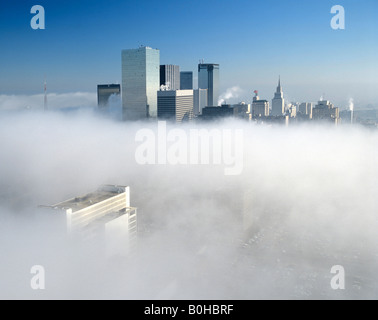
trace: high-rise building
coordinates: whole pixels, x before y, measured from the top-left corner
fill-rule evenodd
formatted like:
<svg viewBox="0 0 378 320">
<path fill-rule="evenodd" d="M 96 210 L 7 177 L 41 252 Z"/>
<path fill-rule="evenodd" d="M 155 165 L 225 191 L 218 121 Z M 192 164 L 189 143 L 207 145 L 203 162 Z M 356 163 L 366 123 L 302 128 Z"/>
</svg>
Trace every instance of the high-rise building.
<svg viewBox="0 0 378 320">
<path fill-rule="evenodd" d="M 45 207 L 60 211 L 63 217 L 65 216 L 67 230 L 70 235 L 76 238 L 86 240 L 91 239 L 95 240 L 98 239 L 102 242 L 94 241 L 95 246 L 99 243 L 104 243 L 105 253 L 109 255 L 125 255 L 131 252 L 136 245 L 137 229 L 137 209 L 130 206 L 130 188 L 124 186 L 104 185 L 94 192 L 78 197 L 50 206 Z"/>
<path fill-rule="evenodd" d="M 313 107 L 312 103 L 308 103 L 304 102 L 299 105 L 299 112 L 301 115 L 305 115 L 310 119 L 312 119 L 312 113 Z"/>
<path fill-rule="evenodd" d="M 285 106 L 283 95 L 283 91 L 281 85 L 280 80 L 279 78 L 278 86 L 273 98 L 272 103 L 272 116 L 282 116 L 285 112 Z"/>
<path fill-rule="evenodd" d="M 267 117 L 269 116 L 269 102 L 266 100 L 260 100 L 259 96 L 258 95 L 258 91 L 255 91 L 255 97 L 253 97 L 252 108 L 252 118 L 256 118 Z"/>
<path fill-rule="evenodd" d="M 171 120 L 175 121 L 179 123 L 186 121 L 192 120 L 193 116 L 193 90 L 177 90 L 173 91 L 160 91 L 157 93 L 158 99 L 158 120 Z"/>
<path fill-rule="evenodd" d="M 167 90 L 180 90 L 180 75 L 179 66 L 175 65 L 160 65 L 160 86 L 163 86 L 162 85 L 167 87 Z"/>
<path fill-rule="evenodd" d="M 193 88 L 193 72 L 191 71 L 183 71 L 185 72 L 180 72 L 180 89 L 183 90 L 192 90 Z"/>
<path fill-rule="evenodd" d="M 153 49 L 149 47 L 141 47 L 137 49 L 122 50 L 122 96 L 123 118 L 125 120 L 142 120 L 150 117 L 155 118 L 157 117 L 157 91 L 159 90 L 160 78 L 160 53 L 158 49 Z"/>
<path fill-rule="evenodd" d="M 112 95 L 114 95 L 119 96 L 121 92 L 121 86 L 118 84 L 106 84 L 102 85 L 98 85 L 97 87 L 98 107 L 100 108 L 104 108 L 108 106 L 109 100 Z"/>
<path fill-rule="evenodd" d="M 339 108 L 334 106 L 330 101 L 324 100 L 320 101 L 319 101 L 317 105 L 313 108 L 313 120 L 329 120 L 333 122 L 338 123 L 340 118 L 339 113 Z"/>
<path fill-rule="evenodd" d="M 193 109 L 194 115 L 198 115 L 202 113 L 202 109 L 207 106 L 208 101 L 207 99 L 207 95 L 208 89 L 196 89 L 198 90 L 193 90 Z"/>
<path fill-rule="evenodd" d="M 207 106 L 218 106 L 219 90 L 219 64 L 198 64 L 198 89 L 208 89 L 208 99 Z"/>
</svg>

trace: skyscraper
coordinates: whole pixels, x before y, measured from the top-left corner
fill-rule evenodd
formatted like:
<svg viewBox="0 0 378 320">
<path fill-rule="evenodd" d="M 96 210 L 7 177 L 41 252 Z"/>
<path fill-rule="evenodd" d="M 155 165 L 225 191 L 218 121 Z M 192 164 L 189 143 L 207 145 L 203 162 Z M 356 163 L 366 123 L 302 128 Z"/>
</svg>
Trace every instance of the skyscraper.
<svg viewBox="0 0 378 320">
<path fill-rule="evenodd" d="M 198 89 L 208 89 L 208 97 L 207 106 L 218 106 L 219 90 L 219 64 L 198 64 Z"/>
<path fill-rule="evenodd" d="M 160 70 L 160 53 L 158 49 L 153 49 L 149 47 L 141 47 L 137 49 L 122 50 L 122 95 L 123 117 L 124 120 L 142 120 L 150 117 L 157 118 L 157 92 L 159 89 L 160 80 L 159 76 Z"/>
<path fill-rule="evenodd" d="M 185 121 L 192 120 L 193 116 L 193 90 L 177 90 L 173 91 L 158 91 L 158 116 L 159 120 L 173 120 L 179 123 Z"/>
<path fill-rule="evenodd" d="M 278 86 L 273 98 L 272 103 L 272 115 L 275 116 L 281 116 L 285 113 L 284 104 L 283 91 L 281 85 L 280 80 L 279 78 Z"/>
<path fill-rule="evenodd" d="M 170 90 L 180 90 L 180 75 L 179 66 L 175 65 L 160 65 L 160 86 L 163 85 L 167 86 L 169 91 Z"/>
<path fill-rule="evenodd" d="M 183 90 L 192 90 L 193 88 L 193 72 L 191 71 L 183 71 L 185 72 L 180 72 L 180 89 Z"/>
</svg>

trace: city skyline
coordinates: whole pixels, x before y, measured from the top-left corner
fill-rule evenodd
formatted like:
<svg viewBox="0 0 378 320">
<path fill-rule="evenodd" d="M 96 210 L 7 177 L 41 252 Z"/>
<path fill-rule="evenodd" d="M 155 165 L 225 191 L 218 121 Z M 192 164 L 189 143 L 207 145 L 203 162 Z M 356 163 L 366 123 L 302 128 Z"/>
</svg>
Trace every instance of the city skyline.
<svg viewBox="0 0 378 320">
<path fill-rule="evenodd" d="M 198 82 L 196 68 L 199 60 L 204 59 L 206 63 L 219 63 L 221 67 L 220 80 L 220 95 L 231 87 L 237 86 L 240 90 L 235 101 L 251 101 L 253 90 L 259 90 L 261 97 L 270 101 L 279 73 L 284 83 L 286 101 L 317 101 L 323 93 L 327 99 L 342 107 L 353 97 L 357 106 L 378 105 L 378 94 L 375 89 L 378 85 L 378 62 L 375 56 L 378 45 L 374 33 L 378 24 L 373 13 L 378 6 L 375 1 L 366 0 L 360 5 L 347 0 L 338 3 L 346 8 L 346 30 L 333 30 L 330 25 L 332 1 L 324 0 L 319 2 L 298 6 L 294 0 L 279 4 L 274 1 L 218 1 L 179 3 L 174 6 L 169 2 L 163 4 L 151 1 L 140 2 L 137 6 L 129 3 L 115 1 L 110 4 L 100 1 L 75 3 L 68 1 L 64 7 L 44 1 L 38 3 L 45 7 L 46 21 L 46 30 L 33 30 L 30 26 L 30 9 L 35 3 L 27 0 L 21 4 L 7 1 L 2 6 L 0 35 L 5 45 L 0 55 L 1 61 L 7 61 L 1 67 L 3 75 L 0 80 L 0 94 L 37 94 L 42 92 L 44 75 L 47 79 L 48 92 L 60 93 L 73 92 L 95 92 L 97 83 L 121 83 L 120 50 L 144 45 L 159 49 L 161 53 L 161 64 L 178 64 L 181 70 L 194 71 L 194 84 Z M 228 17 L 236 17 L 237 23 L 224 23 Z M 171 18 L 165 21 L 162 14 L 165 9 Z M 169 23 L 174 23 L 178 28 L 166 30 Z M 142 25 L 139 19 L 142 15 L 147 16 Z M 214 13 L 210 16 L 206 14 L 210 9 Z M 159 28 L 154 27 L 160 22 Z"/>
<path fill-rule="evenodd" d="M 231 306 L 240 315 L 239 301 L 268 299 L 297 300 L 378 299 L 378 277 L 374 271 L 378 263 L 377 245 L 378 239 L 378 41 L 377 0 L 305 1 L 275 0 L 107 1 L 19 1 L 3 0 L 0 12 L 0 161 L 0 249 L 6 260 L 0 267 L 0 299 L 62 300 L 103 299 L 131 300 L 130 314 L 170 316 L 154 310 L 171 310 L 172 317 L 191 315 L 223 315 L 221 306 Z M 168 307 L 159 306 L 153 301 L 164 301 Z"/>
</svg>

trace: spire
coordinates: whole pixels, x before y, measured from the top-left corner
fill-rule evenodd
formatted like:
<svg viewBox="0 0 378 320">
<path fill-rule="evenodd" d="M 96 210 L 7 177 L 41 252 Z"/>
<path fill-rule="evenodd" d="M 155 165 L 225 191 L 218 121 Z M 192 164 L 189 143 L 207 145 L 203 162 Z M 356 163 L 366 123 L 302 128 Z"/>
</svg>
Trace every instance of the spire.
<svg viewBox="0 0 378 320">
<path fill-rule="evenodd" d="M 279 77 L 278 85 L 277 89 L 277 93 L 282 93 L 282 89 L 280 79 L 280 75 Z"/>
</svg>

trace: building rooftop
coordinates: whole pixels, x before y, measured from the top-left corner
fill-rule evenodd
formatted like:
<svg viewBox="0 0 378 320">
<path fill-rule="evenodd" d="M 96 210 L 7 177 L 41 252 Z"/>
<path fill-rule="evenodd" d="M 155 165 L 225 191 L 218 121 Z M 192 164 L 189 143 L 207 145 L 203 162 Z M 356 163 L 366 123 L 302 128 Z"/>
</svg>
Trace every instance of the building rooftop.
<svg viewBox="0 0 378 320">
<path fill-rule="evenodd" d="M 200 63 L 199 66 L 219 66 L 219 64 L 213 63 Z"/>
<path fill-rule="evenodd" d="M 112 88 L 110 87 L 116 88 L 120 88 L 120 84 L 100 84 L 96 86 L 99 88 Z"/>
<path fill-rule="evenodd" d="M 52 208 L 61 209 L 68 209 L 68 208 L 72 209 L 72 212 L 75 212 L 103 201 L 113 197 L 121 193 L 125 192 L 125 186 L 104 185 L 100 187 L 97 191 L 89 193 L 83 196 L 73 198 L 56 204 L 51 206 Z"/>
</svg>

